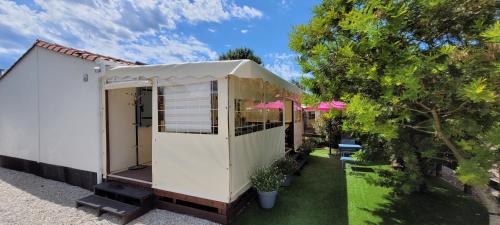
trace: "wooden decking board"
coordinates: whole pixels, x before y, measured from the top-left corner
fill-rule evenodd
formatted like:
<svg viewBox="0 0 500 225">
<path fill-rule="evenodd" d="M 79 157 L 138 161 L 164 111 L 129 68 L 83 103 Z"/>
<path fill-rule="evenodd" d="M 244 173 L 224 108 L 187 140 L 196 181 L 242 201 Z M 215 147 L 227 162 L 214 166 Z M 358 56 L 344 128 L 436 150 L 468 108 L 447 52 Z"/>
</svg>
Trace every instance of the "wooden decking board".
<svg viewBox="0 0 500 225">
<path fill-rule="evenodd" d="M 146 198 L 151 198 L 154 194 L 152 190 L 150 189 L 138 187 L 134 187 L 126 184 L 110 181 L 106 182 L 104 182 L 97 185 L 94 188 L 96 192 L 105 192 L 117 194 L 123 196 L 130 198 L 141 200 L 148 199 Z"/>
<path fill-rule="evenodd" d="M 135 170 L 127 170 L 119 172 L 113 173 L 111 174 L 123 177 L 126 177 L 138 180 L 144 180 L 142 181 L 152 182 L 152 167 L 150 166 L 144 167 L 146 168 Z"/>
</svg>

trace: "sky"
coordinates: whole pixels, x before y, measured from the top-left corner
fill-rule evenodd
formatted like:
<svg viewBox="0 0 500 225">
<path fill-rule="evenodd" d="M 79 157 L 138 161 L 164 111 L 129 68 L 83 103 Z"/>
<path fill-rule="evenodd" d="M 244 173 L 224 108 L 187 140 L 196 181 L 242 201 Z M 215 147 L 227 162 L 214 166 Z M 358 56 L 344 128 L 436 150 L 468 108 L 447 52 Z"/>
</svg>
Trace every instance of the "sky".
<svg viewBox="0 0 500 225">
<path fill-rule="evenodd" d="M 288 48 L 288 36 L 294 26 L 308 22 L 312 15 L 312 9 L 320 0 L 255 0 L 251 1 L 229 0 L 143 0 L 137 1 L 99 0 L 22 0 L 18 1 L 0 0 L 0 68 L 9 68 L 33 43 L 37 38 L 74 48 L 133 61 L 139 61 L 151 64 L 216 60 L 220 54 L 237 47 L 248 47 L 261 57 L 266 68 L 288 80 L 300 78 L 302 74 L 295 60 L 296 54 Z"/>
</svg>

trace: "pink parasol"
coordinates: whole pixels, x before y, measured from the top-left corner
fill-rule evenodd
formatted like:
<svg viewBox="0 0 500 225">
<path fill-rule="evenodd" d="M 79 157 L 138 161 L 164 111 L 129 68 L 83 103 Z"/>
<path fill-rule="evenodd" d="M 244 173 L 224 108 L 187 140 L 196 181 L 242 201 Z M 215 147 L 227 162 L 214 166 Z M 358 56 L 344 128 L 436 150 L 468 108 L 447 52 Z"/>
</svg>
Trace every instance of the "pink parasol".
<svg viewBox="0 0 500 225">
<path fill-rule="evenodd" d="M 266 106 L 267 109 L 283 109 L 284 107 L 284 103 L 282 101 L 278 100 L 279 101 L 271 102 L 267 103 Z"/>
<path fill-rule="evenodd" d="M 319 107 L 318 105 L 317 110 L 324 111 L 328 111 L 332 108 L 330 103 L 328 102 L 320 102 Z"/>
<path fill-rule="evenodd" d="M 332 100 L 331 104 L 330 102 L 332 108 L 337 109 L 338 109 L 342 110 L 346 108 L 346 103 L 339 101 Z"/>
<path fill-rule="evenodd" d="M 332 100 L 331 102 L 320 102 L 319 106 L 317 107 L 306 106 L 303 108 L 307 111 L 319 110 L 320 111 L 328 111 L 331 109 L 333 109 L 342 110 L 346 108 L 347 104 L 343 102 L 339 101 Z"/>
<path fill-rule="evenodd" d="M 256 109 L 266 109 L 267 107 L 265 103 L 260 103 L 256 105 L 253 107 Z"/>
</svg>

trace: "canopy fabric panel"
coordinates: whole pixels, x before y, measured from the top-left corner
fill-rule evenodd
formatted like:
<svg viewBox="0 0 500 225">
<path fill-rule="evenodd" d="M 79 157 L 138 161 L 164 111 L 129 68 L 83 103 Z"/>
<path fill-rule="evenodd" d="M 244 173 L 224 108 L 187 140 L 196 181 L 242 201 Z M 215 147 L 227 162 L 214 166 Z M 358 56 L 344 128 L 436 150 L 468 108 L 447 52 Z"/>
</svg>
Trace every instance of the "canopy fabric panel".
<svg viewBox="0 0 500 225">
<path fill-rule="evenodd" d="M 211 80 L 223 78 L 228 75 L 233 75 L 242 78 L 260 78 L 272 84 L 298 95 L 302 95 L 302 90 L 296 86 L 290 83 L 251 60 L 229 60 L 227 61 L 219 61 L 201 62 L 177 64 L 140 65 L 130 66 L 119 66 L 107 70 L 104 76 L 115 81 L 123 79 L 129 79 L 132 77 L 144 77 L 146 78 L 157 77 L 159 82 L 165 82 L 174 84 L 207 80 Z"/>
</svg>

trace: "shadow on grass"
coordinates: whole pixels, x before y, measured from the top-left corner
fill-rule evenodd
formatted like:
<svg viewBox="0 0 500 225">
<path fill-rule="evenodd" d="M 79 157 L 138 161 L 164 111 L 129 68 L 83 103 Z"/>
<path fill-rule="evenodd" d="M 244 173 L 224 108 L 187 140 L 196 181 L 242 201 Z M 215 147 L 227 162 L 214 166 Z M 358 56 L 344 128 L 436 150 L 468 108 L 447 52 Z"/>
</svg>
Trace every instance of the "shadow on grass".
<svg viewBox="0 0 500 225">
<path fill-rule="evenodd" d="M 351 170 L 355 172 L 375 172 L 374 169 L 367 167 L 361 167 L 355 166 L 351 166 Z"/>
<path fill-rule="evenodd" d="M 252 202 L 250 205 L 234 223 L 239 225 L 250 224 L 254 225 L 263 224 L 283 225 L 287 224 L 344 225 L 349 223 L 348 219 L 346 178 L 338 159 L 319 156 L 311 156 L 308 163 L 301 172 L 301 176 L 296 177 L 291 186 L 280 190 L 276 205 L 273 209 L 265 210 L 260 208 L 257 201 Z"/>
<path fill-rule="evenodd" d="M 445 224 L 454 225 L 475 225 L 488 224 L 488 212 L 481 204 L 473 200 L 470 196 L 466 196 L 459 191 L 448 185 L 442 181 L 435 179 L 429 181 L 429 191 L 424 193 L 415 193 L 399 197 L 388 195 L 385 196 L 386 203 L 380 204 L 374 209 L 360 208 L 383 220 L 379 223 L 374 223 L 371 221 L 365 221 L 365 224 L 410 224 L 447 225 Z"/>
</svg>

